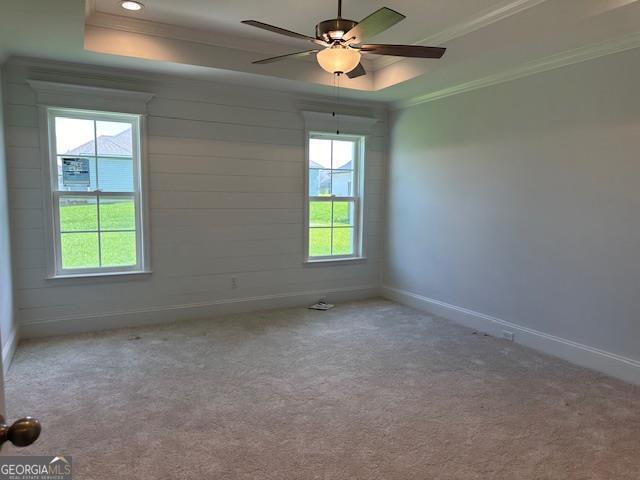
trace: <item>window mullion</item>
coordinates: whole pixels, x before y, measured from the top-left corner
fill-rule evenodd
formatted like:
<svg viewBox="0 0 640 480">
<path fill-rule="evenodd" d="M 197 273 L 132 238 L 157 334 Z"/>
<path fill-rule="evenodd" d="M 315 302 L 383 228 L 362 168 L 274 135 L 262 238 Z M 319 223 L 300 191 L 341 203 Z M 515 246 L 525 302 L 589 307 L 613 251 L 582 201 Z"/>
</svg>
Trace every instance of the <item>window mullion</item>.
<svg viewBox="0 0 640 480">
<path fill-rule="evenodd" d="M 96 175 L 96 190 L 99 190 L 99 167 L 98 162 L 99 164 L 98 155 L 98 146 L 97 127 L 97 123 L 95 119 L 93 120 L 94 130 L 94 152 Z"/>
<path fill-rule="evenodd" d="M 94 191 L 96 192 L 89 192 L 91 193 L 106 197 L 113 197 L 134 198 L 135 200 L 137 192 L 106 192 L 98 190 Z"/>
<path fill-rule="evenodd" d="M 334 169 L 333 160 L 333 140 L 331 140 L 330 167 L 329 173 L 330 179 L 330 193 L 333 197 L 333 167 Z"/>
<path fill-rule="evenodd" d="M 98 145 L 97 126 L 97 122 L 94 118 L 93 122 L 94 128 L 94 151 L 95 159 L 96 187 L 96 192 L 100 192 L 99 173 Z M 97 225 L 98 247 L 98 255 L 99 265 L 100 269 L 103 265 L 102 264 L 101 228 L 100 209 L 100 193 L 96 193 L 97 207 Z"/>
<path fill-rule="evenodd" d="M 99 267 L 102 267 L 102 261 L 101 234 L 101 230 L 100 207 L 100 195 L 98 194 L 96 195 L 97 201 L 97 224 L 98 246 L 98 253 Z"/>
<path fill-rule="evenodd" d="M 359 198 L 356 198 L 353 203 L 353 220 L 354 224 L 352 238 L 352 248 L 354 252 L 357 252 L 357 248 L 360 243 L 361 245 L 361 231 L 363 219 L 361 215 Z"/>
<path fill-rule="evenodd" d="M 332 201 L 331 204 L 331 208 L 330 229 L 330 252 L 332 256 L 333 254 L 333 235 L 334 227 L 333 229 L 334 221 L 334 201 Z"/>
</svg>

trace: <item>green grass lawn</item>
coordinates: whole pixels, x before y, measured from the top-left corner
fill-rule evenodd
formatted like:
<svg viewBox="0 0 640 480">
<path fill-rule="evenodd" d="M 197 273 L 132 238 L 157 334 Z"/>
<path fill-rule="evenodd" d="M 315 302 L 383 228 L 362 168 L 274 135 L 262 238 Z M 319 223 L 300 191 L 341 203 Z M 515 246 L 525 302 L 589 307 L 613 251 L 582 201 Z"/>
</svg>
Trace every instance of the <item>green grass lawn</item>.
<svg viewBox="0 0 640 480">
<path fill-rule="evenodd" d="M 136 265 L 135 205 L 131 199 L 101 199 L 99 213 L 96 203 L 79 203 L 76 199 L 62 198 L 60 212 L 62 261 L 64 269 Z M 347 255 L 353 253 L 353 224 L 350 213 L 351 204 L 347 202 L 334 202 L 332 207 L 332 202 L 312 202 L 310 208 L 310 222 L 309 242 L 310 256 Z M 98 233 L 98 212 L 100 220 L 100 233 Z"/>
<path fill-rule="evenodd" d="M 333 202 L 333 210 L 331 202 L 311 202 L 309 212 L 309 223 L 310 227 L 309 236 L 309 256 L 347 255 L 353 253 L 353 233 L 354 231 L 351 211 L 351 202 Z M 332 219 L 334 229 L 328 228 L 332 226 Z"/>
<path fill-rule="evenodd" d="M 62 260 L 63 268 L 88 268 L 136 265 L 136 257 L 135 209 L 133 201 L 129 199 L 101 199 L 99 212 L 96 203 L 79 203 L 72 199 L 61 199 L 60 215 Z M 101 233 L 97 233 L 98 223 L 98 212 L 100 216 Z"/>
</svg>

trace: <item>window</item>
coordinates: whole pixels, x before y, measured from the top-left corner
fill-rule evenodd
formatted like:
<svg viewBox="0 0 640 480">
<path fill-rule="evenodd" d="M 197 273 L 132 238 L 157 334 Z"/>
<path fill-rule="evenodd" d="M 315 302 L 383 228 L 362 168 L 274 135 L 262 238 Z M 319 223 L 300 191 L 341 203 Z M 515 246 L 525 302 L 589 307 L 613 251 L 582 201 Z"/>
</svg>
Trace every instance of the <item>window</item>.
<svg viewBox="0 0 640 480">
<path fill-rule="evenodd" d="M 141 164 L 140 115 L 118 114 L 87 111 L 55 109 L 49 108 L 47 112 L 49 134 L 53 236 L 53 250 L 54 276 L 135 272 L 144 270 Z"/>
<path fill-rule="evenodd" d="M 316 261 L 355 258 L 362 256 L 362 199 L 363 187 L 362 183 L 363 165 L 364 138 L 359 136 L 312 133 L 309 135 L 308 154 L 307 239 L 307 261 Z"/>
</svg>

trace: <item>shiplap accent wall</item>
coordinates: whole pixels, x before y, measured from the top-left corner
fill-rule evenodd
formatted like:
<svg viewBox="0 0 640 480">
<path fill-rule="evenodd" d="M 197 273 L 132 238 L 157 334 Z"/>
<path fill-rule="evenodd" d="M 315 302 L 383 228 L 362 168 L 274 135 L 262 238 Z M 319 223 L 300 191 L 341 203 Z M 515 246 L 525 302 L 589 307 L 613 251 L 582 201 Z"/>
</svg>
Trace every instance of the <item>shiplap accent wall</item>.
<svg viewBox="0 0 640 480">
<path fill-rule="evenodd" d="M 386 161 L 386 110 L 380 105 L 343 105 L 343 113 L 373 116 L 380 118 L 367 142 L 366 167 L 365 222 L 367 257 L 366 262 L 311 266 L 303 264 L 304 149 L 305 133 L 301 110 L 331 111 L 331 99 L 197 81 L 75 66 L 18 60 L 6 64 L 6 122 L 17 314 L 23 336 L 45 335 L 213 314 L 227 310 L 230 304 L 236 309 L 277 306 L 281 304 L 301 304 L 326 292 L 337 298 L 372 295 L 379 285 L 383 198 L 383 179 Z M 50 280 L 45 278 L 45 259 L 42 177 L 43 157 L 34 92 L 25 81 L 32 79 L 144 91 L 156 94 L 149 104 L 148 135 L 152 275 Z M 231 276 L 236 276 L 239 288 L 232 288 Z"/>
</svg>

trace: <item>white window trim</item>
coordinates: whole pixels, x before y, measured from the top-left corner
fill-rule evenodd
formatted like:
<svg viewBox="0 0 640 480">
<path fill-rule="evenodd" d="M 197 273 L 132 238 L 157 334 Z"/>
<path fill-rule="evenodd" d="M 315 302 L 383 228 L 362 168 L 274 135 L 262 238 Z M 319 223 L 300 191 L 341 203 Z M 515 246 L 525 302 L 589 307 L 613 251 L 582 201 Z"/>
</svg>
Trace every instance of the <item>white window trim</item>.
<svg viewBox="0 0 640 480">
<path fill-rule="evenodd" d="M 374 117 L 345 114 L 338 112 L 334 114 L 330 111 L 320 111 L 302 110 L 301 114 L 305 124 L 305 192 L 303 214 L 303 220 L 304 230 L 303 239 L 304 264 L 309 266 L 345 263 L 357 263 L 366 261 L 366 237 L 365 192 L 364 188 L 366 175 L 365 169 L 367 136 L 371 133 L 374 126 L 379 120 Z M 311 133 L 334 132 L 339 124 L 340 136 L 354 136 L 363 138 L 361 154 L 361 174 L 359 178 L 360 186 L 360 215 L 361 243 L 359 256 L 354 256 L 339 257 L 335 256 L 327 257 L 308 257 L 308 240 L 309 220 L 308 216 L 309 200 L 309 138 Z"/>
<path fill-rule="evenodd" d="M 357 262 L 366 260 L 364 225 L 364 185 L 364 179 L 365 145 L 366 139 L 364 135 L 344 134 L 331 133 L 320 131 L 307 130 L 305 145 L 305 184 L 304 219 L 304 251 L 304 264 L 326 264 L 336 262 Z M 312 197 L 309 193 L 309 183 L 310 155 L 309 146 L 311 138 L 322 138 L 340 140 L 352 140 L 356 142 L 356 156 L 354 164 L 355 188 L 353 197 Z M 314 200 L 327 202 L 338 201 L 353 201 L 354 203 L 354 253 L 349 255 L 309 256 L 309 235 L 310 231 L 309 218 L 309 203 Z"/>
<path fill-rule="evenodd" d="M 46 279 L 146 274 L 151 272 L 149 223 L 149 201 L 148 194 L 149 170 L 147 156 L 146 116 L 148 103 L 154 98 L 154 93 L 100 87 L 90 85 L 70 84 L 30 79 L 26 81 L 34 91 L 39 111 L 39 128 L 43 167 L 43 205 L 47 263 Z M 139 115 L 140 142 L 139 147 L 140 197 L 140 214 L 143 222 L 140 231 L 143 254 L 141 258 L 144 269 L 137 271 L 107 272 L 103 270 L 92 274 L 86 272 L 70 275 L 57 275 L 55 269 L 54 223 L 51 182 L 52 177 L 49 139 L 48 108 L 70 109 Z"/>
<path fill-rule="evenodd" d="M 146 154 L 146 119 L 143 114 L 114 112 L 43 105 L 39 105 L 40 117 L 41 145 L 43 145 L 43 177 L 45 230 L 47 263 L 46 279 L 54 279 L 145 274 L 151 273 L 150 256 L 148 190 L 148 168 Z M 131 119 L 133 127 L 132 131 L 135 151 L 134 162 L 137 156 L 137 166 L 134 170 L 134 181 L 137 187 L 134 195 L 139 206 L 136 212 L 136 230 L 137 234 L 136 251 L 138 263 L 134 266 L 89 268 L 85 269 L 62 269 L 60 255 L 58 209 L 55 204 L 59 196 L 87 195 L 85 192 L 58 192 L 56 187 L 57 177 L 57 159 L 54 134 L 55 130 L 51 120 L 57 114 L 62 114 L 76 118 L 87 118 L 94 119 L 98 117 L 108 120 L 122 120 L 123 117 Z M 131 193 L 101 192 L 100 196 L 120 196 L 131 197 Z"/>
</svg>

